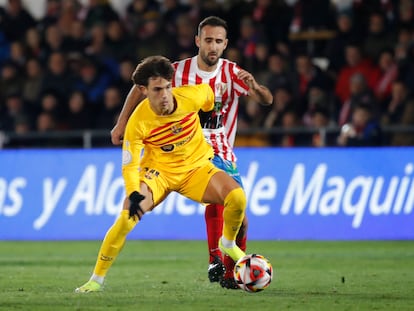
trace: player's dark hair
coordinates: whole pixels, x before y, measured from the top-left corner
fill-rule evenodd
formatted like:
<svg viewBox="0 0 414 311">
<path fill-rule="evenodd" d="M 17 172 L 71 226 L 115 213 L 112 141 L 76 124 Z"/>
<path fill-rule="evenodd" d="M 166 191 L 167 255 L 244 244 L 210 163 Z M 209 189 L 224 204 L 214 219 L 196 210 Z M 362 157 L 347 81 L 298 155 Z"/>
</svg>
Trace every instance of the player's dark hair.
<svg viewBox="0 0 414 311">
<path fill-rule="evenodd" d="M 228 30 L 228 27 L 226 21 L 216 16 L 210 16 L 208 17 L 207 17 L 201 21 L 198 27 L 198 36 L 200 36 L 202 29 L 206 26 L 223 27 L 226 31 L 227 34 Z"/>
<path fill-rule="evenodd" d="M 171 81 L 174 73 L 174 69 L 169 59 L 163 56 L 151 56 L 144 59 L 138 64 L 135 70 L 132 75 L 132 81 L 137 85 L 148 86 L 149 80 L 151 78 L 155 78 L 160 77 L 165 79 Z"/>
</svg>

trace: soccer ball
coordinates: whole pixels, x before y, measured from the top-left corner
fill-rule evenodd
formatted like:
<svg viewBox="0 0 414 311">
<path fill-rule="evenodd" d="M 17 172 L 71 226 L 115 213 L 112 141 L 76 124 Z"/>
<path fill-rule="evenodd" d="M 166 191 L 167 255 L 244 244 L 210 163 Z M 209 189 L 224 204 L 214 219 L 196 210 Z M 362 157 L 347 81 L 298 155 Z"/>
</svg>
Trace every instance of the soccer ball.
<svg viewBox="0 0 414 311">
<path fill-rule="evenodd" d="M 244 290 L 248 292 L 258 292 L 263 290 L 268 287 L 272 280 L 273 276 L 273 269 L 271 264 L 264 256 L 257 254 L 248 254 L 237 261 L 235 265 L 234 272 L 234 278 L 239 287 Z"/>
</svg>

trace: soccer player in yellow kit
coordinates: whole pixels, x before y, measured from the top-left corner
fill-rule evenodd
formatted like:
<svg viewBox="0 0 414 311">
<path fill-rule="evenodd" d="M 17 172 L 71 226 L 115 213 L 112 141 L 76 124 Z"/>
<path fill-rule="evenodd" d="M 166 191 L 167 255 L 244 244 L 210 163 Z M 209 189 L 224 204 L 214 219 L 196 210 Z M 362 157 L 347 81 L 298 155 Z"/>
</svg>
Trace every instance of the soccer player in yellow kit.
<svg viewBox="0 0 414 311">
<path fill-rule="evenodd" d="M 88 282 L 74 291 L 82 293 L 101 291 L 106 273 L 120 252 L 125 242 L 127 234 L 132 230 L 146 212 L 151 210 L 165 199 L 170 192 L 175 191 L 197 202 L 221 204 L 225 206 L 223 214 L 224 222 L 223 233 L 219 243 L 221 250 L 235 261 L 246 254 L 235 244 L 236 236 L 242 223 L 246 206 L 246 198 L 244 192 L 238 183 L 223 171 L 219 169 L 210 161 L 214 155 L 211 147 L 204 138 L 198 115 L 199 110 L 208 111 L 214 109 L 214 93 L 208 84 L 172 88 L 172 80 L 174 69 L 167 58 L 160 56 L 153 56 L 145 59 L 138 65 L 133 75 L 133 80 L 147 98 L 138 105 L 128 121 L 123 141 L 122 170 L 127 196 L 121 213 L 106 235 L 101 246 L 93 274 Z"/>
</svg>

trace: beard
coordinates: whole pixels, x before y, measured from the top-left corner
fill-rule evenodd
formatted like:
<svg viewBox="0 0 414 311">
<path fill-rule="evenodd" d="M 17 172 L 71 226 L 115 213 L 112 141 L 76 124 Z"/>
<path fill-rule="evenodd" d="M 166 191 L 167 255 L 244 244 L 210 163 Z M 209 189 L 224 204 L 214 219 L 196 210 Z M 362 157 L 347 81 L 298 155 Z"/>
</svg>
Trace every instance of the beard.
<svg viewBox="0 0 414 311">
<path fill-rule="evenodd" d="M 218 62 L 219 59 L 221 55 L 219 55 L 217 54 L 215 59 L 214 60 L 210 60 L 208 54 L 206 55 L 202 55 L 202 57 L 201 57 L 203 61 L 206 65 L 210 67 L 215 66 Z"/>
</svg>

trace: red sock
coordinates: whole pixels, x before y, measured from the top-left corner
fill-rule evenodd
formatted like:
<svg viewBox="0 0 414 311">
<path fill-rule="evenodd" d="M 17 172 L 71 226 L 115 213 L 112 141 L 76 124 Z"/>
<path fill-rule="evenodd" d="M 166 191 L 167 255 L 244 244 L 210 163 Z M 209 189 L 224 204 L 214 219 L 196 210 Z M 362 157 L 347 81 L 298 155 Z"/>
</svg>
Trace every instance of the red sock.
<svg viewBox="0 0 414 311">
<path fill-rule="evenodd" d="M 223 215 L 222 217 L 224 206 L 213 204 L 206 206 L 205 215 L 206 226 L 207 232 L 207 239 L 210 258 L 209 259 L 209 263 L 213 262 L 215 256 L 221 257 L 221 253 L 219 249 L 218 242 L 222 234 L 223 226 Z"/>
</svg>

